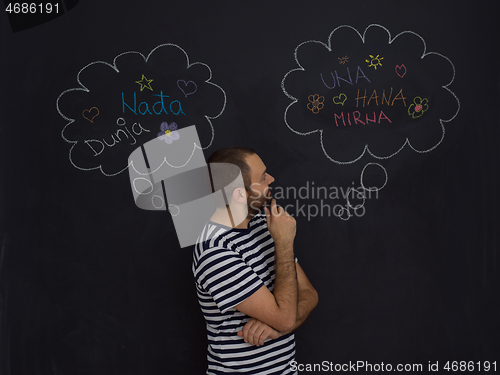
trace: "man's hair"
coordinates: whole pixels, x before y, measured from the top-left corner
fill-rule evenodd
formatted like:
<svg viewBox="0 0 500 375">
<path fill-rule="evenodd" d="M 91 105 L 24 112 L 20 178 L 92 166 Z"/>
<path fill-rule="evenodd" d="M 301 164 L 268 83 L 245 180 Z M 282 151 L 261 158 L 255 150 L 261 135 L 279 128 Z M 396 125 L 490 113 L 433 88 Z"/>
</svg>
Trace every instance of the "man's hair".
<svg viewBox="0 0 500 375">
<path fill-rule="evenodd" d="M 251 192 L 251 172 L 250 168 L 246 162 L 245 159 L 249 156 L 256 154 L 256 152 L 251 148 L 239 146 L 229 147 L 222 148 L 216 151 L 208 158 L 207 163 L 223 163 L 234 164 L 241 170 L 244 186 L 247 192 Z M 219 190 L 231 184 L 234 180 L 234 176 L 230 173 L 225 176 L 218 176 L 218 178 L 213 181 L 215 191 Z"/>
</svg>

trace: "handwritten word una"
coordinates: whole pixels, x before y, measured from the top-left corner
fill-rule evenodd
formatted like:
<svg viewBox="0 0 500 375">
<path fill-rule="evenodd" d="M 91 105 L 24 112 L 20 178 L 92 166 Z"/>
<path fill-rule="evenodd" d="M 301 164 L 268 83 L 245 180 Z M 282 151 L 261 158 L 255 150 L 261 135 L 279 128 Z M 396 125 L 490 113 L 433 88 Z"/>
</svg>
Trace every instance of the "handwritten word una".
<svg viewBox="0 0 500 375">
<path fill-rule="evenodd" d="M 323 83 L 328 89 L 332 89 L 336 87 L 336 86 L 341 87 L 341 81 L 345 82 L 344 85 L 347 84 L 353 85 L 353 84 L 358 84 L 358 80 L 362 78 L 368 80 L 366 81 L 371 82 L 366 76 L 361 69 L 359 65 L 357 68 L 356 74 L 355 81 L 354 83 L 353 82 L 349 68 L 350 67 L 346 67 L 347 69 L 347 75 L 348 79 L 340 77 L 337 71 L 331 72 L 330 73 L 333 80 L 333 87 L 331 84 L 327 84 L 324 79 L 322 73 L 320 73 L 320 76 Z"/>
<path fill-rule="evenodd" d="M 139 113 L 141 115 L 147 115 L 145 114 L 154 115 L 151 111 L 148 103 L 144 101 L 137 105 L 136 91 L 133 95 L 133 107 L 126 103 L 125 100 L 124 94 L 122 91 L 122 110 L 125 115 L 126 108 L 127 108 L 136 115 Z M 156 96 L 160 98 L 160 100 L 154 103 L 151 107 L 152 111 L 157 115 L 164 113 L 169 114 L 165 106 L 168 101 L 163 100 L 170 97 L 168 95 L 164 95 L 162 91 L 160 91 L 160 94 L 152 94 L 152 96 Z M 182 109 L 181 102 L 177 100 L 172 100 L 174 101 L 170 101 L 169 106 L 170 113 L 177 115 L 181 114 L 186 115 Z"/>
</svg>

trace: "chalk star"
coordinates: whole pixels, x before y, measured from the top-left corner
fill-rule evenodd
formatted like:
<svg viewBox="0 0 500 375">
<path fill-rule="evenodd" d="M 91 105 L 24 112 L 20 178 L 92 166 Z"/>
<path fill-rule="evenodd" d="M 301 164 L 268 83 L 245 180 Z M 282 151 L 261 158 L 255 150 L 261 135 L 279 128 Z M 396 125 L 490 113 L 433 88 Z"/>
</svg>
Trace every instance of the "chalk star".
<svg viewBox="0 0 500 375">
<path fill-rule="evenodd" d="M 153 90 L 151 86 L 151 82 L 154 80 L 149 80 L 143 75 L 142 74 L 142 79 L 139 81 L 134 81 L 137 83 L 141 85 L 141 92 L 142 92 L 144 88 L 149 88 L 152 92 Z"/>
</svg>

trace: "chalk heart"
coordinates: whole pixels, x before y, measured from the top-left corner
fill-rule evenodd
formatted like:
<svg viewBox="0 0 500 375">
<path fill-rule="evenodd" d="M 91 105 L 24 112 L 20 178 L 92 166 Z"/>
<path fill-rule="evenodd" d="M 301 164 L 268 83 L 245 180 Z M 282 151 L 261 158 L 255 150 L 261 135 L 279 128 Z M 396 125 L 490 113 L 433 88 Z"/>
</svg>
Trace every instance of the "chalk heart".
<svg viewBox="0 0 500 375">
<path fill-rule="evenodd" d="M 396 65 L 395 70 L 397 75 L 401 78 L 403 78 L 407 72 L 407 70 L 404 64 L 400 64 L 402 65 Z"/>
<path fill-rule="evenodd" d="M 197 90 L 197 86 L 195 82 L 191 81 L 185 82 L 187 81 L 182 80 L 178 80 L 177 83 L 178 88 L 182 91 L 186 98 L 189 95 L 194 94 Z"/>
<path fill-rule="evenodd" d="M 346 94 L 343 93 L 337 96 L 333 97 L 333 103 L 339 105 L 344 105 L 344 104 L 347 99 L 347 98 Z"/>
<path fill-rule="evenodd" d="M 82 115 L 84 118 L 92 123 L 93 123 L 94 118 L 98 116 L 99 115 L 99 111 L 97 107 L 93 107 L 89 109 L 85 109 L 82 114 Z"/>
</svg>

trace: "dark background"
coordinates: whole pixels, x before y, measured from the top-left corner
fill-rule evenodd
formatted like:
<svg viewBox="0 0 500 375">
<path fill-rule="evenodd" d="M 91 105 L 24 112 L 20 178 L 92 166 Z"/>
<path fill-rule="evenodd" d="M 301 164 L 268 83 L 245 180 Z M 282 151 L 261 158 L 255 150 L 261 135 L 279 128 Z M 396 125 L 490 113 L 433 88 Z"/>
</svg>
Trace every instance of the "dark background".
<svg viewBox="0 0 500 375">
<path fill-rule="evenodd" d="M 60 92 L 76 86 L 76 74 L 84 65 L 97 60 L 109 62 L 125 50 L 147 54 L 159 44 L 174 43 L 182 47 L 193 61 L 202 61 L 211 67 L 214 81 L 227 92 L 227 108 L 214 123 L 215 139 L 205 156 L 222 146 L 247 145 L 258 151 L 279 186 L 304 186 L 307 180 L 323 186 L 348 186 L 359 179 L 360 167 L 375 160 L 367 156 L 351 167 L 340 166 L 328 161 L 320 150 L 318 133 L 303 138 L 287 130 L 282 116 L 289 101 L 280 88 L 283 75 L 297 67 L 293 55 L 296 45 L 308 40 L 326 41 L 332 29 L 347 23 L 361 32 L 373 22 L 385 26 L 393 36 L 408 29 L 424 37 L 428 49 L 449 57 L 457 71 L 452 87 L 462 106 L 455 120 L 446 124 L 444 143 L 428 154 L 417 154 L 407 148 L 384 164 L 389 176 L 388 185 L 366 204 L 366 214 L 346 221 L 333 217 L 297 218 L 296 256 L 320 295 L 319 305 L 296 334 L 298 363 L 366 361 L 373 363 L 419 363 L 455 361 L 496 361 L 500 367 L 499 245 L 498 234 L 499 52 L 497 1 L 310 1 L 306 2 L 152 1 L 113 1 L 81 0 L 64 14 L 48 22 L 13 32 L 6 13 L 1 15 L 0 76 L 0 374 L 72 374 L 204 374 L 206 363 L 205 323 L 198 306 L 191 271 L 191 248 L 180 249 L 171 218 L 164 212 L 141 211 L 134 205 L 127 173 L 107 178 L 98 171 L 80 171 L 68 162 L 69 145 L 60 136 L 65 123 L 54 107 Z"/>
</svg>

